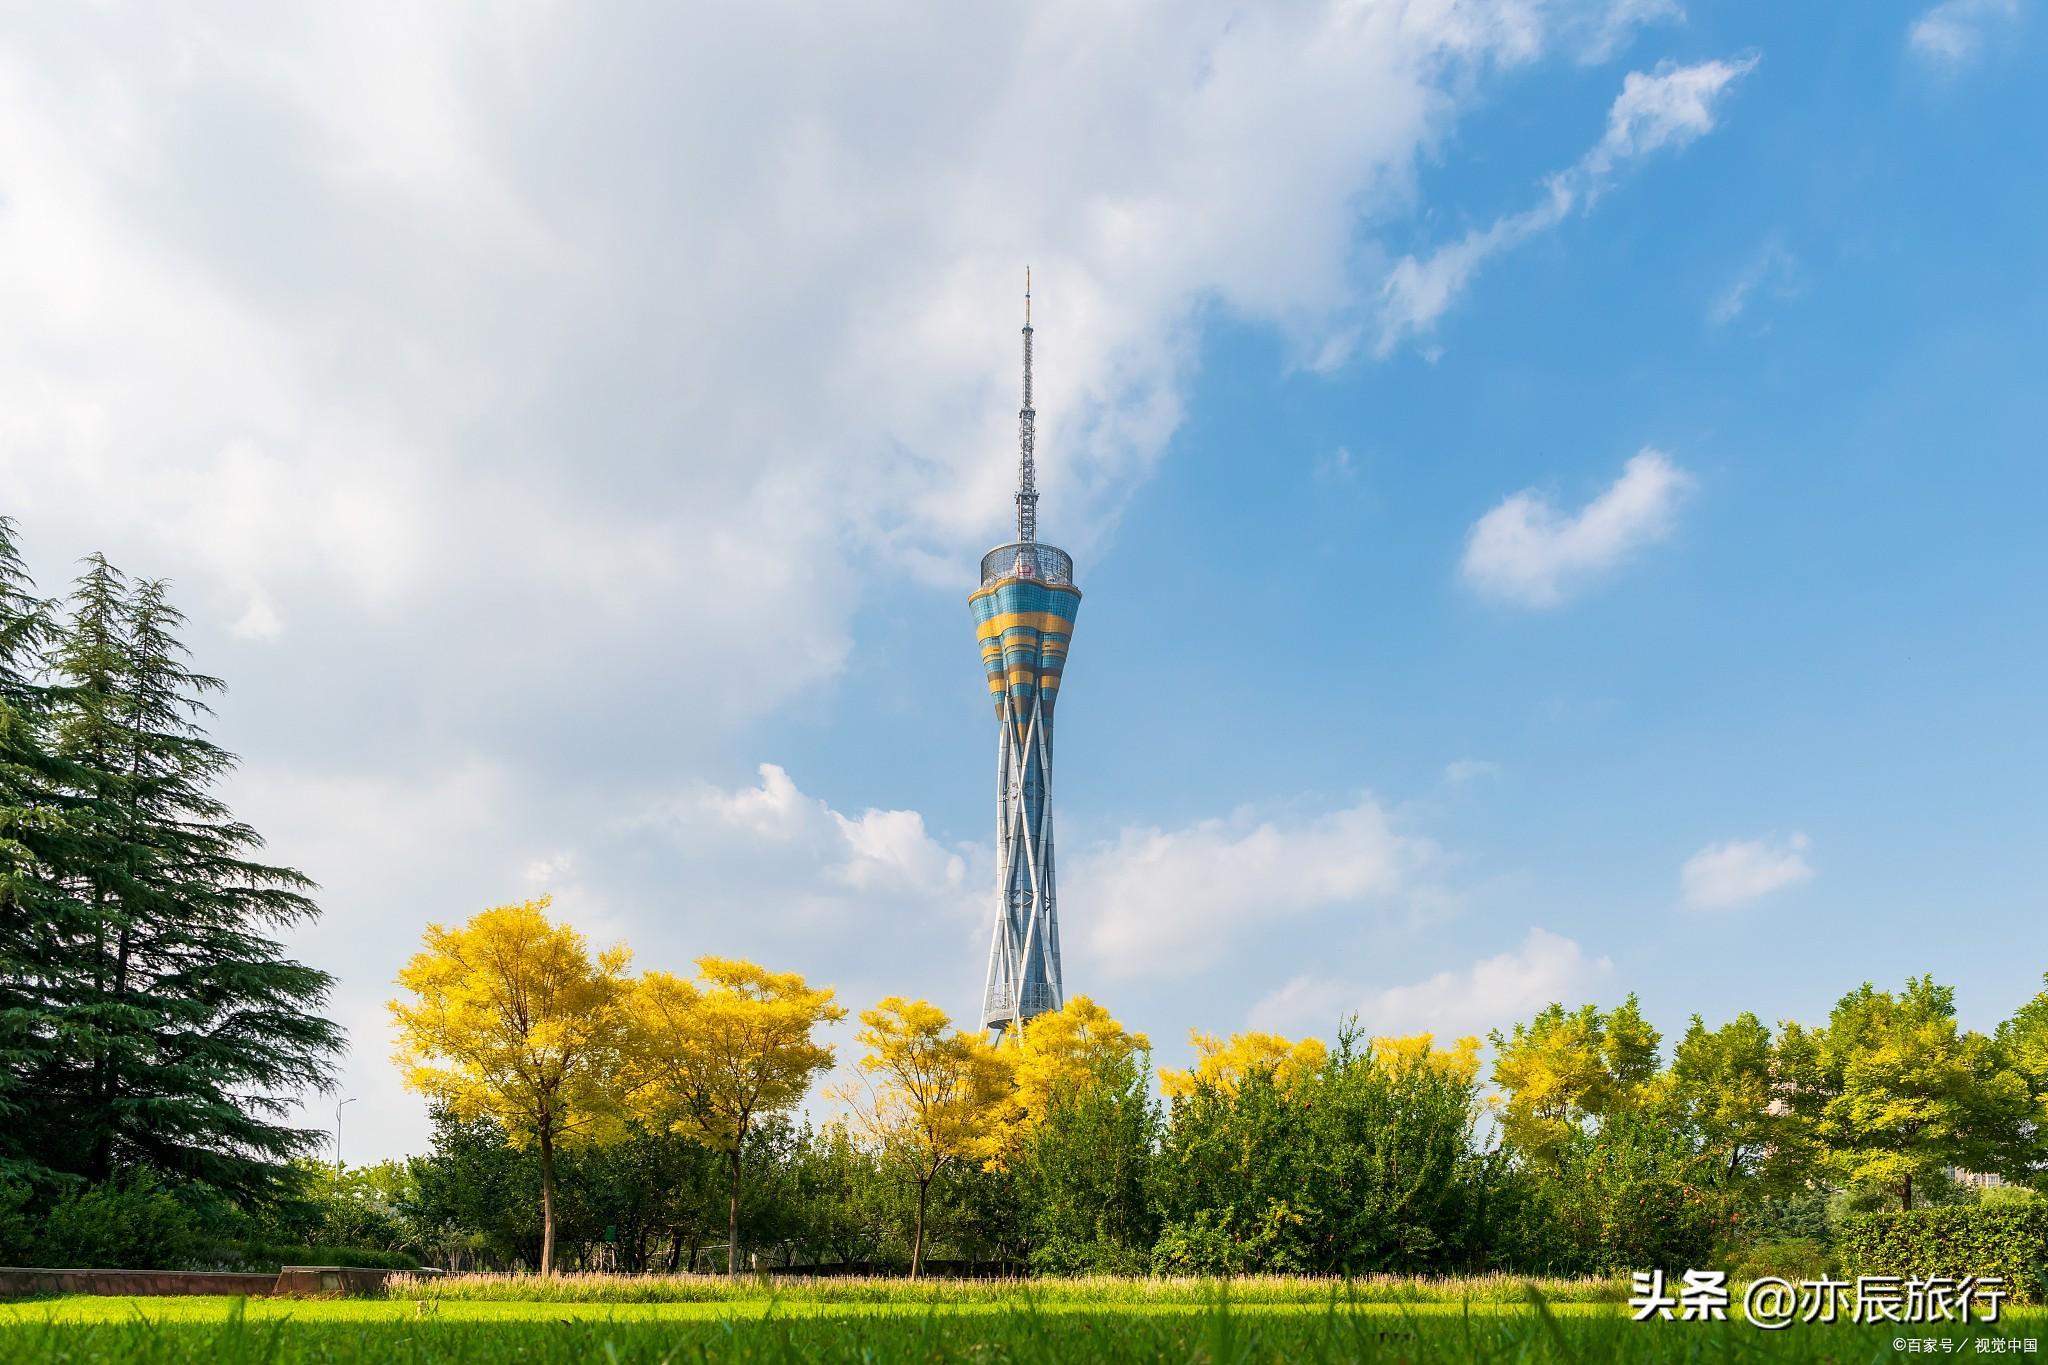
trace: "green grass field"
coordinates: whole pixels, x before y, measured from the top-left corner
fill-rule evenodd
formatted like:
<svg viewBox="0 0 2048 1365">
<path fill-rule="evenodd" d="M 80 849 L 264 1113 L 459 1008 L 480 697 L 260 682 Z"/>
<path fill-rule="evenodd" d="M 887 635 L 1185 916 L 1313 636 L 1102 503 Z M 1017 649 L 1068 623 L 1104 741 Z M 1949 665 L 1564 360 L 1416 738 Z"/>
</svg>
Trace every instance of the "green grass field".
<svg viewBox="0 0 2048 1365">
<path fill-rule="evenodd" d="M 1080 1304 L 1103 1308 L 1168 1304 L 1209 1305 L 1219 1297 L 1219 1282 L 1203 1278 L 1102 1276 L 1038 1279 L 1025 1284 L 1008 1279 L 931 1279 L 913 1282 L 900 1277 L 768 1277 L 732 1279 L 722 1275 L 575 1275 L 544 1279 L 536 1275 L 394 1276 L 389 1298 L 441 1302 L 537 1300 L 551 1302 L 632 1303 L 752 1302 L 772 1300 L 785 1304 L 889 1304 L 893 1305 Z M 1550 1303 L 1623 1303 L 1628 1293 L 1626 1279 L 1607 1277 L 1555 1278 L 1497 1275 L 1428 1278 L 1384 1275 L 1351 1278 L 1267 1275 L 1235 1278 L 1227 1286 L 1230 1303 L 1322 1306 L 1334 1300 L 1361 1303 L 1502 1303 L 1525 1307 L 1532 1287 Z"/>
<path fill-rule="evenodd" d="M 1245 1365 L 1255 1362 L 1676 1362 L 1885 1361 L 1905 1358 L 1890 1329 L 1841 1326 L 1763 1332 L 1740 1322 L 1636 1324 L 1613 1302 L 1375 1301 L 1320 1282 L 1255 1281 L 1229 1289 L 1189 1282 L 1055 1282 L 1030 1286 L 910 1285 L 895 1281 L 896 1293 L 854 1302 L 824 1293 L 830 1282 L 781 1288 L 727 1284 L 728 1297 L 654 1302 L 548 1301 L 530 1297 L 416 1297 L 375 1300 L 283 1300 L 67 1298 L 0 1305 L 0 1361 L 164 1365 L 355 1365 L 394 1361 L 412 1365 L 566 1365 L 570 1362 L 897 1362 L 1037 1365 L 1123 1361 Z M 1974 1331 L 1951 1327 L 1939 1333 L 1901 1328 L 1934 1341 L 1933 1354 L 1989 1359 Z M 2048 1331 L 2048 1315 L 2013 1312 L 1988 1334 L 2008 1338 L 2001 1356 Z"/>
</svg>

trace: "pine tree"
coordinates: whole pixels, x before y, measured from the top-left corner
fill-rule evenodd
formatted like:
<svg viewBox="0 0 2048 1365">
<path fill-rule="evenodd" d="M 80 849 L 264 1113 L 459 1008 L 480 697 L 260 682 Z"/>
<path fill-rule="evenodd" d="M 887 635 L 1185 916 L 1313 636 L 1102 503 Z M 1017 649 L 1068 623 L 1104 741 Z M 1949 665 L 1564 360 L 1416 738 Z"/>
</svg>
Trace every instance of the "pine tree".
<svg viewBox="0 0 2048 1365">
<path fill-rule="evenodd" d="M 236 760 L 204 734 L 208 695 L 222 690 L 220 680 L 191 670 L 177 632 L 183 622 L 158 580 L 130 584 L 103 557 L 93 556 L 73 595 L 72 621 L 55 657 L 62 685 L 55 745 L 79 784 L 59 873 L 84 915 L 66 944 L 67 988 L 55 1003 L 57 1038 L 41 1079 L 53 1108 L 65 1116 L 60 1165 L 95 1182 L 136 1164 L 243 1193 L 268 1187 L 287 1157 L 313 1148 L 321 1135 L 282 1123 L 294 1093 L 328 1083 L 341 1030 L 315 1013 L 333 985 L 328 974 L 288 959 L 271 934 L 318 915 L 304 874 L 254 860 L 262 840 L 211 792 Z"/>
<path fill-rule="evenodd" d="M 53 693 L 41 683 L 43 653 L 55 635 L 52 603 L 38 597 L 18 552 L 13 520 L 0 516 L 0 1178 L 44 1175 L 30 1153 L 36 1090 L 31 1077 L 49 1039 L 49 984 L 53 974 L 54 915 L 46 859 L 53 836 L 59 834 L 57 763 L 46 746 Z"/>
</svg>

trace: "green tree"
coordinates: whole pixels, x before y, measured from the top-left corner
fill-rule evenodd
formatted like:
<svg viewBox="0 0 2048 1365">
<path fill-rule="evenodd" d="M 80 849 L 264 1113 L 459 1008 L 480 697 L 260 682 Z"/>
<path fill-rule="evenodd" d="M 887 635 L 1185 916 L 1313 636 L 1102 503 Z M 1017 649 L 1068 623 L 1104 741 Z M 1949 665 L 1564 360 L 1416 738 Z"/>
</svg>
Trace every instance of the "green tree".
<svg viewBox="0 0 2048 1365">
<path fill-rule="evenodd" d="M 1706 1263 L 1727 1220 L 1728 1197 L 1703 1179 L 1705 1172 L 1696 1139 L 1683 1125 L 1648 1107 L 1616 1110 L 1599 1124 L 1572 1132 L 1557 1155 L 1556 1171 L 1542 1184 L 1541 1207 L 1549 1227 L 1535 1248 L 1544 1260 L 1533 1268 L 1582 1273 L 1616 1273 L 1633 1269 L 1662 1268 L 1674 1272 Z"/>
<path fill-rule="evenodd" d="M 220 680 L 191 670 L 177 632 L 183 622 L 160 581 L 127 582 L 103 557 L 93 556 L 74 594 L 71 622 L 54 655 L 61 687 L 55 724 L 56 750 L 81 787 L 68 808 L 59 873 L 81 914 L 60 924 L 65 975 L 56 1042 L 36 1081 L 64 1123 L 50 1137 L 53 1163 L 101 1183 L 119 1169 L 142 1165 L 232 1192 L 260 1195 L 282 1178 L 286 1158 L 316 1147 L 321 1134 L 283 1122 L 297 1094 L 327 1084 L 342 1032 L 316 1013 L 333 985 L 328 974 L 289 959 L 271 935 L 317 916 L 304 874 L 256 860 L 262 840 L 212 793 L 236 760 L 206 736 L 207 696 L 222 690 Z"/>
<path fill-rule="evenodd" d="M 54 693 L 40 681 L 45 651 L 57 636 L 52 604 L 38 596 L 18 552 L 14 521 L 0 516 L 0 1180 L 25 1178 L 48 1184 L 50 1174 L 34 1144 L 35 1133 L 47 1126 L 45 1093 L 35 1081 L 54 1043 L 59 987 L 64 975 L 61 928 L 75 919 L 50 874 L 51 851 L 62 835 L 59 765 L 49 749 Z"/>
<path fill-rule="evenodd" d="M 1681 1120 L 1696 1136 L 1709 1179 L 1727 1188 L 1762 1183 L 1781 1191 L 1799 1186 L 1805 1174 L 1805 1149 L 1793 1118 L 1778 1103 L 1778 1058 L 1771 1031 L 1753 1014 L 1746 1011 L 1718 1029 L 1708 1030 L 1696 1014 L 1675 1049 L 1667 1084 L 1667 1098 Z"/>
<path fill-rule="evenodd" d="M 905 1215 L 899 1185 L 885 1169 L 879 1152 L 861 1140 L 845 1123 L 834 1121 L 816 1130 L 805 1130 L 792 1155 L 788 1196 L 801 1221 L 798 1238 L 812 1263 L 847 1265 L 871 1264 L 878 1260 Z"/>
<path fill-rule="evenodd" d="M 1473 1230 L 1482 1219 L 1492 1159 L 1475 1150 L 1471 1140 L 1477 1101 L 1477 1039 L 1439 1050 L 1429 1035 L 1364 1043 L 1348 1027 L 1314 1071 L 1287 1073 L 1285 1059 L 1293 1049 L 1268 1048 L 1268 1059 L 1244 1069 L 1190 1077 L 1172 1103 L 1156 1184 L 1165 1222 L 1153 1257 L 1157 1270 L 1202 1273 L 1418 1271 L 1465 1266 L 1480 1258 Z"/>
<path fill-rule="evenodd" d="M 1497 1106 L 1504 1152 L 1525 1179 L 1509 1183 L 1516 1215 L 1505 1237 L 1524 1268 L 1563 1272 L 1607 1272 L 1631 1266 L 1681 1267 L 1700 1263 L 1733 1213 L 1730 1183 L 1749 1180 L 1783 1135 L 1770 1112 L 1775 1081 L 1769 1033 L 1748 1016 L 1712 1033 L 1694 1018 L 1668 1073 L 1658 1072 L 1659 1038 L 1632 996 L 1605 1013 L 1590 1004 L 1571 1012 L 1554 1003 L 1507 1035 L 1496 1032 L 1494 1078 L 1506 1093 Z"/>
<path fill-rule="evenodd" d="M 40 1264 L 127 1268 L 174 1267 L 186 1264 L 201 1250 L 206 1238 L 200 1219 L 146 1166 L 116 1179 L 92 1185 L 73 1185 L 48 1213 L 36 1251 Z"/>
<path fill-rule="evenodd" d="M 2027 1079 L 2037 1093 L 2048 1095 L 2048 989 L 2044 989 L 2016 1011 L 2012 1018 L 2000 1024 L 1995 1034 L 2003 1059 Z M 2048 986 L 2048 977 L 2044 977 L 2044 986 Z"/>
<path fill-rule="evenodd" d="M 2027 1123 L 2025 1166 L 2029 1168 L 2026 1173 L 2038 1184 L 2048 1177 L 2048 989 L 2044 989 L 2016 1011 L 2012 1018 L 2000 1024 L 1994 1037 L 2002 1061 L 2025 1079 L 2033 1096 L 2033 1111 Z"/>
<path fill-rule="evenodd" d="M 1089 1056 L 1079 1077 L 1051 1092 L 1041 1114 L 1024 1134 L 1013 1164 L 1035 1268 L 1060 1273 L 1137 1271 L 1146 1267 L 1157 1231 L 1152 1185 L 1162 1118 L 1149 1092 L 1150 1054 L 1141 1046 L 1130 1046 Z"/>
<path fill-rule="evenodd" d="M 1228 1078 L 1194 1078 L 1188 1089 L 1174 1097 L 1159 1163 L 1161 1230 L 1154 1252 L 1155 1269 L 1161 1273 L 1303 1272 L 1315 1269 L 1318 1230 L 1324 1219 L 1319 1189 L 1309 1177 L 1306 1110 L 1293 1097 L 1307 1082 L 1303 1075 L 1286 1081 L 1271 1063 L 1253 1065 Z"/>
<path fill-rule="evenodd" d="M 2027 1125 L 2035 1106 L 2025 1076 L 2005 1064 L 1990 1038 L 1957 1026 L 1951 989 L 1923 976 L 1909 979 L 1903 992 L 1878 991 L 1868 982 L 1841 998 L 1823 1030 L 1785 1024 L 1779 1046 L 1787 1081 L 1790 1107 L 1815 1147 L 1823 1169 L 1847 1185 L 1889 1190 L 1903 1210 L 1913 1208 L 1915 1184 L 1938 1180 L 1952 1167 L 1998 1174 L 2022 1174 L 2028 1159 Z"/>
<path fill-rule="evenodd" d="M 1349 1027 L 1305 1096 L 1316 1153 L 1313 1175 L 1330 1215 L 1325 1268 L 1354 1272 L 1386 1270 L 1441 1271 L 1466 1264 L 1472 1259 L 1471 1228 L 1483 1173 L 1472 1137 L 1478 1106 L 1478 1039 L 1464 1037 L 1447 1050 L 1435 1048 L 1433 1036 L 1374 1039 L 1364 1048 Z"/>
<path fill-rule="evenodd" d="M 328 1247 L 418 1255 L 421 1240 L 406 1211 L 414 1196 L 412 1175 L 404 1162 L 392 1161 L 343 1168 L 338 1174 L 333 1164 L 312 1157 L 292 1160 L 288 1191 L 272 1195 L 253 1211 L 248 1236 L 254 1242 L 281 1247 Z"/>
<path fill-rule="evenodd" d="M 609 1230 L 612 1261 L 619 1271 L 639 1272 L 660 1268 L 672 1271 L 694 1265 L 696 1247 L 724 1223 L 724 1163 L 721 1156 L 686 1136 L 634 1122 L 613 1138 L 565 1154 L 563 1182 L 568 1195 L 564 1221 L 568 1236 L 602 1245 Z"/>
<path fill-rule="evenodd" d="M 950 1167 L 936 1182 L 931 1220 L 934 1241 L 943 1240 L 968 1267 L 987 1265 L 1007 1274 L 1029 1265 L 1032 1240 L 1029 1228 L 1023 1177 L 1018 1167 L 969 1162 Z M 898 1197 L 894 1206 L 900 1210 L 904 1201 Z M 900 1212 L 895 1226 L 903 1225 Z"/>
<path fill-rule="evenodd" d="M 406 1159 L 413 1190 L 404 1211 L 420 1231 L 423 1256 L 451 1270 L 538 1264 L 542 1241 L 539 1156 L 532 1147 L 512 1147 L 501 1124 L 488 1117 L 465 1118 L 443 1103 L 432 1104 L 433 1138 L 428 1152 Z"/>
</svg>

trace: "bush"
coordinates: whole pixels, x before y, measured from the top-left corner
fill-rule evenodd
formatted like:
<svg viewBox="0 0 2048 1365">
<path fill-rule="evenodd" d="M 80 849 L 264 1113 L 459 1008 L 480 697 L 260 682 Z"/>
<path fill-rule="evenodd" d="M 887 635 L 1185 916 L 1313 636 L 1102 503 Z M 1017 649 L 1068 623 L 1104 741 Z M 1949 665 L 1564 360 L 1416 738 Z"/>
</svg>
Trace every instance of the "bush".
<svg viewBox="0 0 2048 1365">
<path fill-rule="evenodd" d="M 39 1222 L 28 1209 L 33 1193 L 28 1185 L 14 1181 L 0 1180 L 0 1265 L 22 1265 L 33 1261 Z"/>
<path fill-rule="evenodd" d="M 50 1210 L 34 1252 L 44 1265 L 101 1268 L 151 1268 L 180 1266 L 189 1263 L 203 1242 L 199 1218 L 150 1172 L 143 1170 L 128 1178 L 68 1193 Z"/>
<path fill-rule="evenodd" d="M 2044 1204 L 2040 1193 L 2026 1186 L 2005 1184 L 1982 1188 L 1977 1195 L 1977 1203 L 1983 1208 L 2007 1207 Z"/>
<path fill-rule="evenodd" d="M 1841 1222 L 1835 1242 L 1845 1276 L 1894 1275 L 1905 1277 L 2003 1277 L 2013 1302 L 2041 1302 L 2048 1277 L 2048 1204 L 2015 1203 L 1984 1206 L 1951 1206 L 1892 1213 L 1852 1215 Z"/>
<path fill-rule="evenodd" d="M 1693 1153 L 1685 1133 L 1649 1114 L 1624 1112 L 1610 1115 L 1597 1129 L 1568 1133 L 1547 1166 L 1524 1165 L 1519 1200 L 1510 1204 L 1508 1222 L 1498 1239 L 1508 1258 L 1501 1268 L 1550 1274 L 1613 1274 L 1660 1268 L 1672 1273 L 1712 1264 L 1719 1232 L 1729 1224 L 1726 1194 L 1694 1179 Z"/>
<path fill-rule="evenodd" d="M 1150 1249 L 1135 1249 L 1126 1244 L 1106 1239 L 1083 1241 L 1054 1238 L 1041 1243 L 1031 1250 L 1028 1263 L 1031 1274 L 1067 1277 L 1090 1275 L 1146 1276 L 1151 1270 Z"/>
<path fill-rule="evenodd" d="M 1835 1269 L 1834 1258 L 1827 1244 L 1813 1237 L 1787 1237 L 1751 1242 L 1730 1253 L 1722 1263 L 1734 1281 L 1743 1282 L 1765 1277 L 1775 1277 L 1790 1281 L 1815 1280 L 1832 1277 Z"/>
<path fill-rule="evenodd" d="M 1763 1194 L 1745 1202 L 1734 1220 L 1731 1241 L 1739 1248 L 1798 1239 L 1815 1241 L 1826 1247 L 1832 1247 L 1834 1231 L 1830 1217 L 1831 1195 L 1821 1190 L 1802 1190 L 1784 1194 Z"/>
<path fill-rule="evenodd" d="M 1152 1194 L 1161 1117 L 1149 1094 L 1149 1053 L 1139 1052 L 1129 1056 L 1097 1059 L 1092 1065 L 1092 1082 L 1054 1098 L 1042 1122 L 1026 1136 L 1014 1165 L 1014 1189 L 1034 1271 L 1049 1274 L 1113 1273 L 1146 1269 L 1157 1232 Z"/>
<path fill-rule="evenodd" d="M 1230 1086 L 1197 1082 L 1192 1091 L 1175 1099 L 1155 1168 L 1161 1225 L 1150 1257 L 1156 1274 L 1445 1272 L 1487 1263 L 1480 1233 L 1496 1215 L 1487 1206 L 1496 1163 L 1470 1149 L 1477 1081 L 1466 1068 L 1375 1049 L 1347 1028 L 1318 1070 L 1283 1082 L 1271 1067 L 1254 1067 Z"/>
</svg>

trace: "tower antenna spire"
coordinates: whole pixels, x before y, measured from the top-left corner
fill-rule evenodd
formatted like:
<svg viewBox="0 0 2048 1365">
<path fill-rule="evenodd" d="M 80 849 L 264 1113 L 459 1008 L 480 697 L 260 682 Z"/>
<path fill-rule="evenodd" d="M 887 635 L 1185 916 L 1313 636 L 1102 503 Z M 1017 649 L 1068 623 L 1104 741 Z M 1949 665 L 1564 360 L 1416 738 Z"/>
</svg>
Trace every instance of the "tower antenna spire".
<svg viewBox="0 0 2048 1365">
<path fill-rule="evenodd" d="M 1019 472 L 1019 488 L 1016 495 L 1018 540 L 1027 544 L 1036 541 L 1036 509 L 1038 498 L 1035 477 L 1035 413 L 1032 395 L 1032 328 L 1030 318 L 1030 268 L 1026 266 L 1025 317 L 1022 332 L 1023 369 L 1022 380 L 1022 405 L 1019 417 L 1020 457 Z"/>
</svg>

